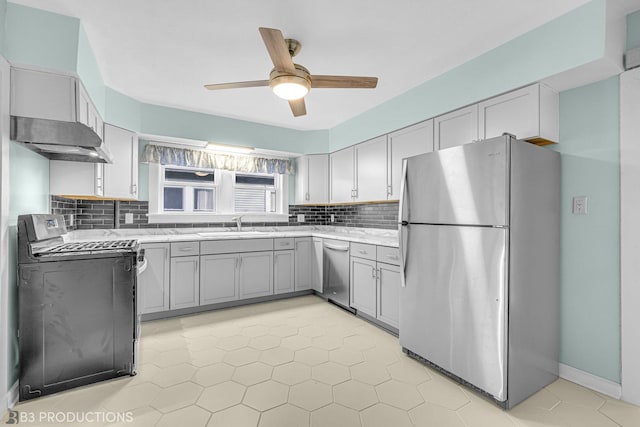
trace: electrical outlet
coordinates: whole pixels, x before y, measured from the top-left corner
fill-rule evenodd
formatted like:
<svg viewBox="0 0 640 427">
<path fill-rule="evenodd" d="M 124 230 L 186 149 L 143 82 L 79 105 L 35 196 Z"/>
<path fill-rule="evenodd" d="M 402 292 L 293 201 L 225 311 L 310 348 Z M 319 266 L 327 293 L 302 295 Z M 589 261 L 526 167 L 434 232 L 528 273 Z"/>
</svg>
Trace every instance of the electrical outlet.
<svg viewBox="0 0 640 427">
<path fill-rule="evenodd" d="M 330 222 L 335 222 L 335 216 L 336 215 L 332 214 L 330 216 Z"/>
<path fill-rule="evenodd" d="M 70 227 L 74 225 L 74 214 L 69 214 L 68 221 L 68 223 Z"/>
<path fill-rule="evenodd" d="M 588 214 L 588 197 L 586 196 L 576 196 L 574 197 L 573 198 L 573 202 L 572 213 L 575 215 L 584 215 Z"/>
<path fill-rule="evenodd" d="M 125 213 L 125 224 L 133 224 L 133 213 Z"/>
<path fill-rule="evenodd" d="M 305 215 L 303 214 L 298 214 L 297 217 L 297 222 L 304 222 L 305 220 Z"/>
</svg>

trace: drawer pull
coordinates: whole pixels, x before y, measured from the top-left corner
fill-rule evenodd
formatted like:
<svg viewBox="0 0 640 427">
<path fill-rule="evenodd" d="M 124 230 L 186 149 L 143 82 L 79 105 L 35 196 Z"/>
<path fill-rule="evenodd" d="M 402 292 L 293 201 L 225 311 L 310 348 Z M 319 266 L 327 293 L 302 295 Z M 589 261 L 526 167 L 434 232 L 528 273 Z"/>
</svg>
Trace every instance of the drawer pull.
<svg viewBox="0 0 640 427">
<path fill-rule="evenodd" d="M 192 251 L 195 249 L 192 247 L 183 247 L 178 250 L 182 251 L 186 251 L 184 252 Z"/>
<path fill-rule="evenodd" d="M 365 254 L 366 256 L 367 252 L 366 250 L 360 250 L 358 252 L 361 254 Z"/>
<path fill-rule="evenodd" d="M 400 258 L 396 255 L 387 254 L 386 256 L 391 259 L 393 260 L 397 260 Z"/>
<path fill-rule="evenodd" d="M 289 246 L 290 244 L 290 242 L 281 242 L 280 245 L 283 246 Z"/>
</svg>

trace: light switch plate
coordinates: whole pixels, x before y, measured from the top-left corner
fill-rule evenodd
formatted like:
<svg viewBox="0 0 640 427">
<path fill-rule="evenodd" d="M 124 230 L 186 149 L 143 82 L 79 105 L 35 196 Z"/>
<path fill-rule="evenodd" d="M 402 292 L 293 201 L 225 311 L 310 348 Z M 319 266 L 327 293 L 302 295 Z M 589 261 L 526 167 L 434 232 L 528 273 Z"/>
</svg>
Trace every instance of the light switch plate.
<svg viewBox="0 0 640 427">
<path fill-rule="evenodd" d="M 298 214 L 297 217 L 297 222 L 304 222 L 305 220 L 305 215 L 303 214 Z"/>
<path fill-rule="evenodd" d="M 330 222 L 335 222 L 335 215 L 333 214 L 331 214 L 330 218 Z"/>
<path fill-rule="evenodd" d="M 575 215 L 584 215 L 588 214 L 588 197 L 586 196 L 576 196 L 574 197 L 573 198 L 573 202 L 572 213 Z"/>
<path fill-rule="evenodd" d="M 125 213 L 125 224 L 133 224 L 133 213 Z"/>
</svg>

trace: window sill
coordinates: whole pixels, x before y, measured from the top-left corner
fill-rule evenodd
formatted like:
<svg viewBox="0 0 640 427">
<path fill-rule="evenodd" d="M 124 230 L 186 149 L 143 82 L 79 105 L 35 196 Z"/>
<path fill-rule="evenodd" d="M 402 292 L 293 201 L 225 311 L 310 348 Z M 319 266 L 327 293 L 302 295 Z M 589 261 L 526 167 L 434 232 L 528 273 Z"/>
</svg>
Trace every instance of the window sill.
<svg viewBox="0 0 640 427">
<path fill-rule="evenodd" d="M 148 213 L 148 223 L 153 224 L 180 223 L 192 223 L 196 224 L 203 223 L 227 223 L 234 222 L 234 218 L 240 215 L 243 223 L 260 222 L 280 222 L 284 223 L 288 222 L 289 214 L 277 214 L 273 213 L 265 214 L 256 213 L 236 214 L 222 214 L 200 213 Z"/>
</svg>

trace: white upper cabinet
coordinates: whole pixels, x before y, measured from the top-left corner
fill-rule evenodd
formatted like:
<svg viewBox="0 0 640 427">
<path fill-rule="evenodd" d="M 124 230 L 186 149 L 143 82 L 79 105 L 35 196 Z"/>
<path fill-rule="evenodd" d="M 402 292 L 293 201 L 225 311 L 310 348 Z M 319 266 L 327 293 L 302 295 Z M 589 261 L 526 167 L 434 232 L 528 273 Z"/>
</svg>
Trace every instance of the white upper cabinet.
<svg viewBox="0 0 640 427">
<path fill-rule="evenodd" d="M 384 135 L 368 141 L 355 145 L 355 171 L 356 169 L 354 201 L 378 201 L 387 199 L 387 136 Z"/>
<path fill-rule="evenodd" d="M 479 103 L 479 131 L 480 139 L 486 139 L 499 136 L 506 132 L 513 134 L 519 139 L 529 140 L 534 143 L 543 145 L 553 142 L 559 142 L 559 131 L 558 94 L 543 84 L 535 84 Z"/>
<path fill-rule="evenodd" d="M 434 118 L 434 138 L 435 148 L 440 150 L 469 143 L 478 140 L 478 105 L 476 104 Z"/>
<path fill-rule="evenodd" d="M 50 193 L 56 195 L 79 196 L 90 196 L 134 200 L 138 198 L 138 139 L 136 133 L 104 123 L 104 132 L 105 144 L 113 156 L 113 164 L 60 161 L 50 160 Z"/>
<path fill-rule="evenodd" d="M 330 203 L 341 203 L 353 201 L 355 195 L 354 180 L 354 147 L 347 148 L 330 154 Z"/>
<path fill-rule="evenodd" d="M 104 164 L 104 197 L 131 199 L 137 199 L 138 195 L 138 187 L 137 183 L 138 175 L 138 139 L 136 133 L 105 123 L 104 128 L 105 144 L 113 156 L 113 164 Z"/>
<path fill-rule="evenodd" d="M 11 115 L 17 116 L 74 122 L 80 119 L 76 106 L 76 79 L 70 76 L 38 71 L 19 68 L 11 68 Z"/>
<path fill-rule="evenodd" d="M 388 141 L 388 176 L 387 189 L 388 193 L 387 198 L 390 200 L 398 200 L 400 197 L 400 185 L 402 170 L 402 160 L 405 158 L 434 151 L 433 118 L 389 134 Z"/>
<path fill-rule="evenodd" d="M 49 164 L 50 182 L 50 193 L 54 195 L 79 196 L 103 196 L 102 177 L 102 164 L 66 161 L 51 160 Z"/>
<path fill-rule="evenodd" d="M 325 204 L 329 201 L 328 194 L 329 154 L 320 154 L 316 155 L 307 155 L 296 158 L 296 181 L 295 204 Z"/>
</svg>

